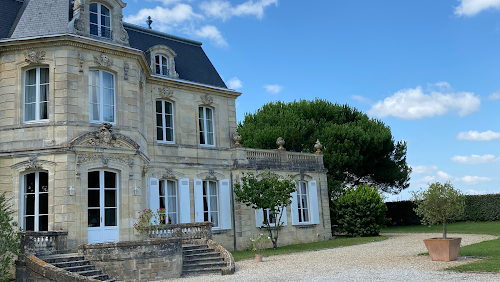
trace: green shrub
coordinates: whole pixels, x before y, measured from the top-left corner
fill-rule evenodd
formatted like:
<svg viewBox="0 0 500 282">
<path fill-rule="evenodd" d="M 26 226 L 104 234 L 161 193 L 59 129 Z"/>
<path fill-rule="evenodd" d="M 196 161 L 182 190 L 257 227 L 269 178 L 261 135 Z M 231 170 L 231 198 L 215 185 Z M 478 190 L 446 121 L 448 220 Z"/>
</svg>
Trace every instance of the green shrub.
<svg viewBox="0 0 500 282">
<path fill-rule="evenodd" d="M 10 206 L 4 192 L 0 196 L 0 281 L 9 281 L 9 272 L 13 264 L 14 260 L 14 256 L 19 255 L 19 246 L 21 235 L 19 228 L 17 228 L 17 223 L 13 222 L 12 213 L 10 209 Z"/>
<path fill-rule="evenodd" d="M 378 235 L 382 226 L 384 225 L 386 220 L 385 215 L 387 208 L 380 193 L 378 188 L 374 186 L 363 185 L 347 190 L 343 195 L 338 198 L 337 203 L 339 217 L 338 222 L 349 236 L 360 236 L 365 237 Z"/>
</svg>

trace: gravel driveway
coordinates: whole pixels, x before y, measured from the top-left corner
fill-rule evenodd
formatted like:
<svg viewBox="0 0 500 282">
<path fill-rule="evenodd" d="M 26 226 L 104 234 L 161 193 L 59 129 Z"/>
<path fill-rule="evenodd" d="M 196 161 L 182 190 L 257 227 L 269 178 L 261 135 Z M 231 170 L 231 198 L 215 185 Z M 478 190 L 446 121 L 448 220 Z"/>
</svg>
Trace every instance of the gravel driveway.
<svg viewBox="0 0 500 282">
<path fill-rule="evenodd" d="M 442 234 L 399 234 L 383 234 L 390 236 L 388 240 L 359 245 L 323 250 L 266 257 L 262 263 L 256 263 L 252 260 L 245 260 L 236 262 L 236 274 L 227 276 L 207 275 L 165 280 L 168 281 L 228 281 L 365 281 L 500 281 L 500 274 L 474 273 L 462 273 L 447 271 L 443 271 L 443 269 L 476 261 L 477 259 L 461 257 L 455 262 L 432 262 L 428 256 L 418 256 L 419 253 L 425 253 L 426 249 L 422 241 L 424 238 L 438 237 Z M 449 237 L 462 237 L 462 246 L 498 238 L 498 236 L 466 234 L 449 234 Z"/>
</svg>

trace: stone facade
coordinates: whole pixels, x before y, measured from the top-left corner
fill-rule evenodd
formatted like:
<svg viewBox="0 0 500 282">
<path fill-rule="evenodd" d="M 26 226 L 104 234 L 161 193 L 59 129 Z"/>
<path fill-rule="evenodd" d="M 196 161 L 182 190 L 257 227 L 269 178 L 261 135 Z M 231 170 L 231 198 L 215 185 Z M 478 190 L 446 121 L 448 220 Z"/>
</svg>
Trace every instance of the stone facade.
<svg viewBox="0 0 500 282">
<path fill-rule="evenodd" d="M 118 38 L 109 41 L 67 34 L 16 40 L 0 40 L 0 147 L 0 191 L 13 198 L 14 216 L 21 226 L 25 226 L 26 200 L 24 179 L 29 173 L 44 172 L 48 174 L 48 207 L 47 218 L 49 231 L 68 231 L 68 246 L 72 248 L 88 243 L 89 207 L 89 171 L 109 171 L 117 174 L 116 221 L 118 241 L 131 241 L 140 239 L 140 235 L 134 228 L 138 213 L 151 205 L 150 179 L 176 181 L 178 189 L 190 189 L 183 195 L 189 195 L 187 202 L 177 203 L 183 210 L 182 217 L 192 222 L 200 221 L 197 212 L 197 180 L 224 181 L 234 183 L 242 172 L 253 172 L 259 174 L 261 169 L 271 169 L 284 176 L 292 174 L 299 181 L 313 181 L 317 187 L 317 203 L 313 203 L 319 214 L 319 221 L 312 224 L 292 224 L 292 208 L 287 208 L 287 225 L 283 227 L 279 241 L 280 245 L 331 239 L 327 181 L 321 154 L 305 154 L 274 150 L 256 150 L 234 146 L 233 136 L 237 130 L 235 100 L 241 93 L 224 88 L 184 80 L 176 76 L 162 77 L 154 74 L 145 52 L 129 47 Z M 214 241 L 232 251 L 235 241 L 238 250 L 246 248 L 249 238 L 265 231 L 257 227 L 255 210 L 235 201 L 233 196 L 224 217 L 229 223 L 229 229 L 214 229 Z M 96 69 L 113 75 L 115 88 L 114 123 L 90 122 L 89 74 Z M 37 122 L 25 122 L 25 71 L 37 67 L 48 68 L 48 119 Z M 156 101 L 169 101 L 173 106 L 174 142 L 157 142 Z M 200 145 L 199 107 L 207 107 L 213 110 L 214 146 Z M 119 0 L 106 0 L 107 6 L 116 6 L 115 17 L 120 18 L 124 3 Z M 181 179 L 188 180 L 185 187 L 181 185 Z M 114 22 L 119 30 L 121 23 Z M 188 205 L 189 214 L 185 214 Z"/>
</svg>

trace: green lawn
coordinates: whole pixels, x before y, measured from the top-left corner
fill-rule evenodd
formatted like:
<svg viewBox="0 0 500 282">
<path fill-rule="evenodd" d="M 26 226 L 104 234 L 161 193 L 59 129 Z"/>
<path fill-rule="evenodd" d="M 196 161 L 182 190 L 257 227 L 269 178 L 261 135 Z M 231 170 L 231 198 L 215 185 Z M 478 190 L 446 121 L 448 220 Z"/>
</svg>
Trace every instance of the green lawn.
<svg viewBox="0 0 500 282">
<path fill-rule="evenodd" d="M 466 246 L 460 248 L 459 256 L 485 257 L 486 259 L 476 262 L 460 266 L 449 268 L 450 270 L 469 271 L 500 272 L 500 239 L 496 239 Z M 448 224 L 448 232 L 451 233 L 476 234 L 487 234 L 500 236 L 500 222 L 461 222 Z M 411 226 L 391 227 L 383 228 L 381 232 L 388 233 L 413 233 L 442 232 L 442 225 L 437 225 L 429 227 L 421 225 L 419 226 Z"/>
<path fill-rule="evenodd" d="M 333 248 L 343 246 L 348 246 L 385 240 L 389 237 L 384 236 L 370 237 L 351 237 L 337 236 L 336 239 L 325 241 L 309 243 L 297 244 L 285 246 L 281 246 L 276 250 L 270 249 L 266 249 L 263 254 L 265 257 L 274 255 L 285 254 L 308 251 L 323 249 Z M 255 258 L 255 253 L 251 251 L 231 251 L 235 261 L 246 259 Z"/>
</svg>

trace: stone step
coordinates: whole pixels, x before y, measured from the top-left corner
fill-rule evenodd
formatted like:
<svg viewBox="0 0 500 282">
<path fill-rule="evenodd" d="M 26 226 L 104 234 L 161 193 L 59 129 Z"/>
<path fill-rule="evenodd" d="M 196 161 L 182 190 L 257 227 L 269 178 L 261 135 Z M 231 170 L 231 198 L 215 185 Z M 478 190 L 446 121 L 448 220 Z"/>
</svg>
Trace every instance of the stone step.
<svg viewBox="0 0 500 282">
<path fill-rule="evenodd" d="M 222 267 L 211 267 L 209 268 L 195 268 L 187 270 L 183 270 L 183 274 L 181 275 L 185 276 L 189 275 L 189 276 L 193 275 L 210 274 L 222 274 Z"/>
<path fill-rule="evenodd" d="M 222 261 L 223 262 L 205 262 L 193 264 L 183 265 L 182 269 L 183 271 L 195 269 L 207 269 L 218 268 L 222 268 L 228 264 L 226 263 Z"/>
<path fill-rule="evenodd" d="M 187 255 L 185 254 L 183 255 L 183 259 L 192 260 L 192 259 L 211 258 L 215 258 L 220 257 L 220 255 L 219 253 L 212 250 L 211 252 L 207 252 L 191 254 Z"/>
<path fill-rule="evenodd" d="M 101 270 L 98 270 L 94 268 L 95 269 L 90 270 L 86 270 L 75 272 L 77 274 L 83 276 L 101 276 L 103 275 Z"/>
<path fill-rule="evenodd" d="M 84 260 L 84 257 L 74 253 L 70 254 L 56 255 L 53 255 L 39 258 L 50 264 L 55 263 L 69 262 L 80 261 Z"/>
<path fill-rule="evenodd" d="M 76 261 L 66 262 L 52 263 L 52 265 L 59 268 L 63 268 L 63 269 L 67 267 L 81 266 L 90 265 L 90 262 L 85 260 L 78 260 Z"/>
<path fill-rule="evenodd" d="M 184 250 L 183 251 L 183 255 L 190 255 L 197 254 L 201 253 L 214 252 L 214 250 L 209 248 L 199 248 L 201 249 Z"/>
<path fill-rule="evenodd" d="M 87 265 L 76 266 L 66 267 L 61 267 L 59 268 L 63 269 L 67 271 L 74 272 L 81 272 L 85 271 L 96 270 L 95 267 L 95 266 L 89 264 Z"/>
<path fill-rule="evenodd" d="M 189 251 L 196 250 L 207 249 L 208 247 L 208 245 L 204 244 L 206 245 L 183 245 L 182 247 L 183 251 Z"/>
<path fill-rule="evenodd" d="M 87 276 L 87 277 L 98 280 L 103 281 L 113 281 L 115 280 L 111 280 L 108 275 L 101 274 L 99 275 Z"/>
<path fill-rule="evenodd" d="M 220 257 L 221 256 L 217 257 L 213 256 L 215 257 L 208 257 L 196 258 L 198 257 L 187 259 L 183 259 L 183 265 L 190 265 L 199 263 L 203 263 L 214 262 L 212 263 L 223 262 L 224 260 L 224 258 Z"/>
</svg>

